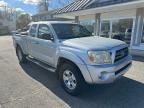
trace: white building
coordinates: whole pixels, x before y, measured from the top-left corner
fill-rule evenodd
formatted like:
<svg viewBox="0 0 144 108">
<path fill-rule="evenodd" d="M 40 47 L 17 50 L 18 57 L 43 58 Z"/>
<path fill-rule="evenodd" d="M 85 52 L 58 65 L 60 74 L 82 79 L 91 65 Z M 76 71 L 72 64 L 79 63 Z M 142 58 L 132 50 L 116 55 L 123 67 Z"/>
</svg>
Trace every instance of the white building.
<svg viewBox="0 0 144 108">
<path fill-rule="evenodd" d="M 132 53 L 138 55 L 144 55 L 144 8 L 144 0 L 78 0 L 74 2 L 63 8 L 58 10 L 55 14 L 55 16 L 59 17 L 63 16 L 64 17 L 73 17 L 75 18 L 75 22 L 77 22 L 83 25 L 84 25 L 91 31 L 95 34 L 103 37 L 119 39 L 124 41 L 129 44 L 130 48 L 132 49 Z"/>
</svg>

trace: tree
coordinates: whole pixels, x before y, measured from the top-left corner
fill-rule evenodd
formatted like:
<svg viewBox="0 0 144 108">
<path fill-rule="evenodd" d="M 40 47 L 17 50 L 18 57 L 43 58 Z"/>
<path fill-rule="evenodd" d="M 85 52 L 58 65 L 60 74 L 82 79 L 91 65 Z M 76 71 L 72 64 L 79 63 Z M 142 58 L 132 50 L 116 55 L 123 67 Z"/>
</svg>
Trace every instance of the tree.
<svg viewBox="0 0 144 108">
<path fill-rule="evenodd" d="M 17 19 L 16 24 L 17 29 L 21 29 L 28 25 L 31 21 L 31 16 L 28 14 L 23 14 L 19 15 Z"/>
</svg>

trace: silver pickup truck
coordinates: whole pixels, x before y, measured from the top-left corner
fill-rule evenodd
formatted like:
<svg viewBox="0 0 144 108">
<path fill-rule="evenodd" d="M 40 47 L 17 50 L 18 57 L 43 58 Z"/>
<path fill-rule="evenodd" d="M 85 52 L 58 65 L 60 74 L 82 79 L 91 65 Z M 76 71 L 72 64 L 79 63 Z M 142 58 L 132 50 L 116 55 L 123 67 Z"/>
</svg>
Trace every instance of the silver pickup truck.
<svg viewBox="0 0 144 108">
<path fill-rule="evenodd" d="M 104 84 L 113 82 L 127 72 L 130 67 L 132 63 L 132 58 L 129 52 L 128 45 L 121 41 L 97 36 L 93 36 L 89 31 L 79 24 L 62 22 L 50 22 L 36 22 L 32 23 L 27 26 L 27 31 L 19 33 L 17 33 L 13 36 L 13 40 L 17 55 L 20 63 L 27 63 L 27 61 L 31 61 L 44 68 L 52 72 L 56 72 L 56 75 L 60 81 L 65 91 L 72 95 L 79 94 L 86 83 L 87 84 Z"/>
</svg>

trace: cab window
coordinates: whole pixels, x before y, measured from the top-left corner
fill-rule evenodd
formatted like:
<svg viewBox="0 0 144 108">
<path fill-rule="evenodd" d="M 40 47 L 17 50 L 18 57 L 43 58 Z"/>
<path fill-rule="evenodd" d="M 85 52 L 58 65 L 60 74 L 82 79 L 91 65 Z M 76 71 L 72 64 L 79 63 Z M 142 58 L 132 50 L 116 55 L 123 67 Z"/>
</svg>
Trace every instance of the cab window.
<svg viewBox="0 0 144 108">
<path fill-rule="evenodd" d="M 47 26 L 49 25 L 42 24 L 40 26 L 39 24 L 38 32 L 38 36 L 37 37 L 41 39 L 46 39 L 44 40 L 48 39 L 45 37 L 51 35 L 51 32 L 49 27 Z"/>
<path fill-rule="evenodd" d="M 35 37 L 36 35 L 37 24 L 33 24 L 31 27 L 30 31 L 30 35 L 31 37 Z"/>
</svg>

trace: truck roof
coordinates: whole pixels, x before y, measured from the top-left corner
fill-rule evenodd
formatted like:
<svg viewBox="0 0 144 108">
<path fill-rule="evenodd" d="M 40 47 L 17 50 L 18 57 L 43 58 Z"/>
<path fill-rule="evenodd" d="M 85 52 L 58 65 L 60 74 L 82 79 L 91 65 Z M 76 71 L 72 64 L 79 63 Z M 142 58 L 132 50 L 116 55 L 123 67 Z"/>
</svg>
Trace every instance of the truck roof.
<svg viewBox="0 0 144 108">
<path fill-rule="evenodd" d="M 60 23 L 58 24 L 62 23 L 71 24 L 73 22 L 60 21 L 40 21 L 38 22 L 32 22 L 28 25 L 37 24 L 57 24 Z M 76 24 L 75 22 L 74 24 Z"/>
</svg>

